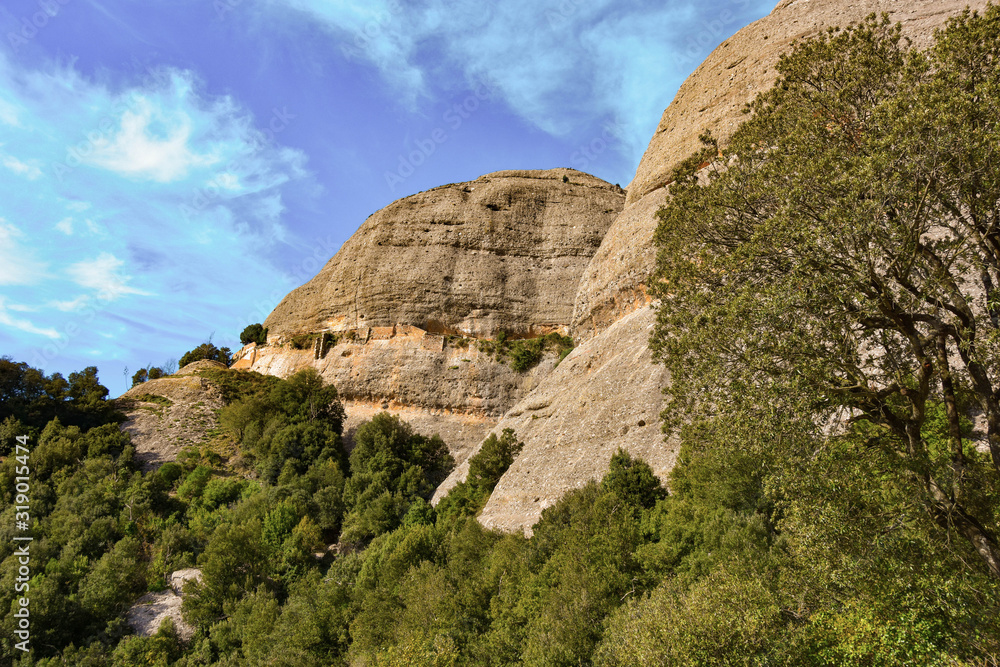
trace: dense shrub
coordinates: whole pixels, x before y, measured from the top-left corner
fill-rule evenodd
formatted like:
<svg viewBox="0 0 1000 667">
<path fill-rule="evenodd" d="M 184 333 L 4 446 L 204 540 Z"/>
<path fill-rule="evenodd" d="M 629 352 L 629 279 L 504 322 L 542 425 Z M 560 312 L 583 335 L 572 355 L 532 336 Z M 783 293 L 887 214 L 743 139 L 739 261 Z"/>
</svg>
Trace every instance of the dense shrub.
<svg viewBox="0 0 1000 667">
<path fill-rule="evenodd" d="M 259 345 L 264 345 L 267 341 L 267 334 L 268 330 L 259 323 L 255 323 L 247 326 L 240 334 L 240 340 L 241 344 L 246 345 L 252 343 Z"/>
</svg>

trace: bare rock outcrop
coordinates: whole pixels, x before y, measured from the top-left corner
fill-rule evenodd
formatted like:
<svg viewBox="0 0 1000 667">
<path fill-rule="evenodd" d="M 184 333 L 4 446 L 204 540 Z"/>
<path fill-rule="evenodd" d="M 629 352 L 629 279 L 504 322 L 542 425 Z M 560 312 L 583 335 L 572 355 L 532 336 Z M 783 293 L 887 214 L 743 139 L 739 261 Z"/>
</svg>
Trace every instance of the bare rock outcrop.
<svg viewBox="0 0 1000 667">
<path fill-rule="evenodd" d="M 474 181 L 448 185 L 401 199 L 372 215 L 313 279 L 284 298 L 264 323 L 271 337 L 323 330 L 334 331 L 405 324 L 430 332 L 492 337 L 500 330 L 523 337 L 568 328 L 579 278 L 624 203 L 624 190 L 571 168 L 546 171 L 505 171 L 485 175 Z"/>
<path fill-rule="evenodd" d="M 469 183 L 445 186 L 398 201 L 372 216 L 314 279 L 288 296 L 265 322 L 278 341 L 301 332 L 366 332 L 365 344 L 339 342 L 327 355 L 260 350 L 251 367 L 283 376 L 303 365 L 314 365 L 358 406 L 392 405 L 425 414 L 428 433 L 454 418 L 477 418 L 462 438 L 510 426 L 527 445 L 497 486 L 480 518 L 485 525 L 506 530 L 528 529 L 560 495 L 602 475 L 618 446 L 646 460 L 663 478 L 676 460 L 676 443 L 665 442 L 659 424 L 665 371 L 653 363 L 647 342 L 655 316 L 646 287 L 656 259 L 652 239 L 672 169 L 699 147 L 698 136 L 708 128 L 725 144 L 744 117 L 743 106 L 774 83 L 776 60 L 797 41 L 829 28 L 855 23 L 872 13 L 887 12 L 920 47 L 929 44 L 934 31 L 969 4 L 976 10 L 987 6 L 983 0 L 782 0 L 770 15 L 745 28 L 719 46 L 685 82 L 664 114 L 625 198 L 617 187 L 570 169 L 541 172 L 498 172 Z M 582 344 L 557 367 L 552 360 L 523 376 L 450 347 L 442 334 L 492 338 L 500 329 L 522 336 L 567 329 Z M 468 472 L 463 463 L 437 492 L 438 499 Z M 461 462 L 483 436 L 461 443 Z M 400 336 L 400 324 L 420 330 Z"/>
<path fill-rule="evenodd" d="M 928 46 L 935 30 L 966 7 L 981 9 L 987 4 L 980 0 L 863 0 L 858 2 L 807 0 L 782 0 L 768 16 L 744 28 L 717 48 L 683 85 L 666 111 L 629 187 L 625 210 L 617 217 L 583 275 L 576 298 L 572 335 L 585 342 L 567 361 L 586 353 L 598 358 L 611 354 L 601 373 L 581 372 L 577 364 L 563 365 L 505 416 L 497 427 L 512 426 L 525 441 L 525 449 L 499 483 L 480 518 L 485 525 L 507 530 L 530 529 L 546 503 L 551 504 L 563 492 L 604 474 L 611 455 L 620 444 L 646 459 L 661 477 L 673 466 L 676 445 L 664 443 L 657 416 L 662 399 L 658 373 L 647 347 L 648 333 L 641 336 L 635 326 L 638 321 L 652 322 L 646 283 L 655 263 L 655 249 L 652 243 L 657 211 L 666 200 L 669 174 L 675 166 L 699 148 L 698 136 L 707 128 L 724 143 L 744 119 L 743 106 L 772 85 L 777 75 L 774 67 L 781 53 L 788 52 L 793 41 L 811 37 L 828 28 L 859 22 L 872 12 L 888 12 L 917 46 Z M 645 429 L 633 428 L 639 418 L 647 422 Z M 534 405 L 549 407 L 532 412 L 527 408 Z M 458 470 L 449 484 L 466 474 Z M 639 414 L 651 413 L 653 425 Z M 615 429 L 629 429 L 625 435 L 616 434 Z M 628 354 L 619 347 L 628 341 Z"/>
<path fill-rule="evenodd" d="M 170 588 L 160 592 L 149 592 L 142 597 L 127 611 L 126 620 L 129 625 L 138 635 L 148 637 L 155 635 L 163 622 L 168 618 L 172 621 L 178 636 L 182 641 L 187 642 L 194 636 L 195 629 L 184 621 L 182 614 L 183 584 L 190 580 L 201 581 L 201 571 L 194 568 L 176 571 L 170 576 Z"/>
<path fill-rule="evenodd" d="M 286 377 L 306 367 L 314 367 L 328 383 L 334 384 L 344 404 L 348 419 L 344 427 L 348 430 L 384 409 L 410 422 L 418 432 L 428 435 L 439 434 L 448 445 L 453 456 L 460 462 L 477 445 L 508 409 L 536 386 L 556 363 L 551 355 L 530 371 L 516 372 L 505 362 L 480 349 L 478 340 L 470 339 L 450 340 L 415 327 L 399 326 L 366 330 L 352 338 L 345 337 L 319 356 L 313 349 L 297 350 L 285 346 L 269 345 L 255 350 L 252 371 Z"/>
<path fill-rule="evenodd" d="M 116 400 L 116 405 L 128 418 L 121 428 L 131 434 L 137 457 L 145 470 L 155 469 L 167 461 L 173 461 L 184 447 L 201 443 L 208 432 L 217 425 L 216 411 L 223 406 L 221 392 L 214 384 L 194 374 L 197 370 L 210 368 L 225 369 L 225 365 L 210 360 L 189 364 L 173 375 L 148 381 L 131 388 Z"/>
<path fill-rule="evenodd" d="M 349 427 L 383 403 L 392 411 L 402 410 L 420 432 L 441 434 L 459 461 L 481 440 L 502 414 L 533 388 L 555 364 L 551 358 L 525 374 L 512 371 L 507 363 L 479 350 L 479 340 L 495 338 L 502 332 L 515 338 L 569 331 L 579 278 L 625 200 L 623 189 L 569 168 L 545 171 L 506 171 L 489 174 L 471 182 L 447 185 L 404 198 L 373 214 L 311 281 L 289 294 L 268 317 L 269 345 L 242 351 L 237 366 L 284 377 L 307 366 L 315 367 L 345 400 Z M 337 336 L 329 348 L 307 343 L 293 350 L 295 336 L 325 331 Z"/>
</svg>

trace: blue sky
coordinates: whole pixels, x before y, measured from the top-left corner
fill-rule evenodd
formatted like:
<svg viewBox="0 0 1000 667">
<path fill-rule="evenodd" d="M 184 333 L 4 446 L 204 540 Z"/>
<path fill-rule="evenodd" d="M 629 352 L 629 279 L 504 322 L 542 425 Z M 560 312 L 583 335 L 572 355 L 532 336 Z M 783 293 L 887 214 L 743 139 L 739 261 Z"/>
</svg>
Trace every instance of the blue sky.
<svg viewBox="0 0 1000 667">
<path fill-rule="evenodd" d="M 126 373 L 174 359 L 206 339 L 236 349 L 243 326 L 262 320 L 286 293 L 309 279 L 371 213 L 402 196 L 502 169 L 572 167 L 627 186 L 663 111 L 684 79 L 725 37 L 770 11 L 775 1 L 513 0 L 504 3 L 428 0 L 15 0 L 0 8 L 0 354 L 64 375 L 94 364 L 114 396 L 127 388 Z"/>
</svg>

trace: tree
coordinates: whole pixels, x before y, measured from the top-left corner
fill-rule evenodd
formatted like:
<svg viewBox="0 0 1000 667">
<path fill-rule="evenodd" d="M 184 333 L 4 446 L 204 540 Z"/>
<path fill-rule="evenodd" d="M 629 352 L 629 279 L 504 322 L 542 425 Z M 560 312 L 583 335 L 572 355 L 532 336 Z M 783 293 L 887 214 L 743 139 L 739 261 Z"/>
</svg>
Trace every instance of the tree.
<svg viewBox="0 0 1000 667">
<path fill-rule="evenodd" d="M 240 342 L 244 345 L 255 343 L 258 345 L 262 345 L 266 344 L 268 330 L 259 323 L 249 324 L 241 333 Z"/>
<path fill-rule="evenodd" d="M 739 128 L 724 152 L 708 134 L 703 151 L 678 168 L 655 237 L 659 249 L 653 291 L 661 301 L 651 347 L 672 372 L 667 418 L 673 428 L 692 418 L 712 415 L 751 420 L 780 411 L 807 411 L 820 443 L 842 422 L 873 424 L 867 446 L 884 447 L 909 474 L 913 493 L 942 529 L 963 535 L 995 578 L 1000 576 L 1000 555 L 993 509 L 1000 480 L 1000 264 L 1000 128 L 994 111 L 1000 103 L 1000 8 L 990 7 L 983 16 L 968 12 L 952 20 L 927 53 L 915 52 L 888 21 L 871 16 L 857 29 L 830 32 L 799 46 L 779 63 L 780 82 L 751 105 L 752 117 Z M 962 431 L 963 415 L 974 408 L 984 414 L 991 460 L 979 455 Z M 935 445 L 934 405 L 944 406 L 944 446 Z"/>
</svg>

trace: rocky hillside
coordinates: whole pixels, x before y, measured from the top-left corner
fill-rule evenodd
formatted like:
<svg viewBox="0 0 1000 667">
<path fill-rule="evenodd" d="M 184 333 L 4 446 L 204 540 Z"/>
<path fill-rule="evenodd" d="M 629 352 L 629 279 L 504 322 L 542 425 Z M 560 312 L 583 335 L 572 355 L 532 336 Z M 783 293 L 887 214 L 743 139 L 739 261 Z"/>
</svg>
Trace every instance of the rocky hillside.
<svg viewBox="0 0 1000 667">
<path fill-rule="evenodd" d="M 223 364 L 211 361 L 199 361 L 185 366 L 173 375 L 148 381 L 132 388 L 116 400 L 116 406 L 129 417 L 122 428 L 131 434 L 137 458 L 146 470 L 158 468 L 162 463 L 175 460 L 183 448 L 203 443 L 209 431 L 217 426 L 217 411 L 223 407 L 222 395 L 218 387 L 195 372 L 202 369 L 226 369 Z"/>
<path fill-rule="evenodd" d="M 623 207 L 614 204 L 615 188 L 577 172 L 500 172 L 467 184 L 448 186 L 402 200 L 373 216 L 314 280 L 288 296 L 266 322 L 279 337 L 297 332 L 411 324 L 430 334 L 453 332 L 487 337 L 500 328 L 526 335 L 567 327 L 579 345 L 561 365 L 540 366 L 532 375 L 516 377 L 482 366 L 464 385 L 444 383 L 441 366 L 461 374 L 465 357 L 452 355 L 432 373 L 414 353 L 379 354 L 378 360 L 340 362 L 323 373 L 342 386 L 377 403 L 380 396 L 402 397 L 425 418 L 418 428 L 447 436 L 448 415 L 438 416 L 420 406 L 443 411 L 487 405 L 482 414 L 502 416 L 495 428 L 514 427 L 526 447 L 496 488 L 480 519 L 486 524 L 507 530 L 528 529 L 562 493 L 604 473 L 612 453 L 620 446 L 649 461 L 659 475 L 666 475 L 676 458 L 676 446 L 664 442 L 658 419 L 665 376 L 652 362 L 646 343 L 655 317 L 647 292 L 647 281 L 656 259 L 652 241 L 656 212 L 668 196 L 668 176 L 674 166 L 698 148 L 698 135 L 708 128 L 725 143 L 742 119 L 744 105 L 775 82 L 775 62 L 795 42 L 835 26 L 846 26 L 874 12 L 887 12 L 917 44 L 927 44 L 935 29 L 967 5 L 981 9 L 986 3 L 948 0 L 860 1 L 782 0 L 771 13 L 722 43 L 683 85 L 665 112 L 630 186 Z M 285 375 L 298 363 L 282 352 L 279 360 L 256 362 L 253 368 Z M 461 465 L 438 491 L 440 496 L 467 473 Z M 386 266 L 388 256 L 401 257 L 399 276 Z M 534 243 L 518 243 L 526 229 L 535 230 Z M 465 404 L 448 401 L 474 386 Z M 557 252 L 528 253 L 524 247 L 553 247 Z M 544 220 L 558 220 L 559 234 L 545 226 Z M 478 425 L 487 431 L 493 416 Z M 548 185 L 544 198 L 536 187 Z M 504 396 L 487 404 L 486 396 Z M 466 459 L 466 441 L 458 460 Z"/>
</svg>

